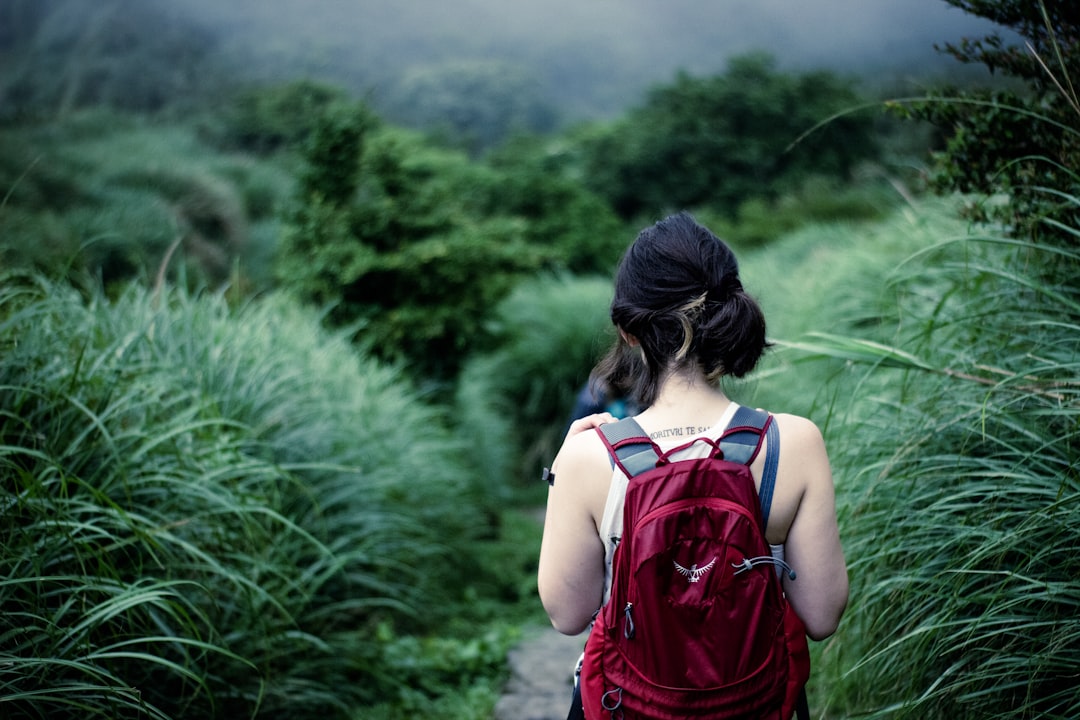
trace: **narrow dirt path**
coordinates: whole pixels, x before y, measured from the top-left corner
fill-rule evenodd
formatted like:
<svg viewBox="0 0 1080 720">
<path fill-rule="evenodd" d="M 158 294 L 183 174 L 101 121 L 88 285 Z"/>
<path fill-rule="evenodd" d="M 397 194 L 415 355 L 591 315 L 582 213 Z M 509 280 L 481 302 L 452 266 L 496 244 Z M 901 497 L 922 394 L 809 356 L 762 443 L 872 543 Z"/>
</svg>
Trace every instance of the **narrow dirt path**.
<svg viewBox="0 0 1080 720">
<path fill-rule="evenodd" d="M 585 635 L 571 637 L 562 635 L 550 627 L 528 630 L 525 639 L 508 654 L 511 675 L 495 708 L 494 720 L 565 720 L 570 705 L 573 670 L 584 644 Z"/>
</svg>

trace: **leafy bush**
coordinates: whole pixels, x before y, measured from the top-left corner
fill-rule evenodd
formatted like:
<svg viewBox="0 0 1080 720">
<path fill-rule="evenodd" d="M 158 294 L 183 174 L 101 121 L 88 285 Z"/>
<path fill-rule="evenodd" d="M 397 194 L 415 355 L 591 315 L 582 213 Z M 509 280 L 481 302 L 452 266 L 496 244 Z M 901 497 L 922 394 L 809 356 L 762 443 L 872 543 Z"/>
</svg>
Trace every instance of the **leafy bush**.
<svg viewBox="0 0 1080 720">
<path fill-rule="evenodd" d="M 509 215 L 489 215 L 484 208 L 498 176 L 459 153 L 436 148 L 412 134 L 393 128 L 370 128 L 364 115 L 336 113 L 325 116 L 307 153 L 308 166 L 282 248 L 279 278 L 303 298 L 329 309 L 328 318 L 337 325 L 358 328 L 358 340 L 383 359 L 406 362 L 415 378 L 445 380 L 456 375 L 465 355 L 478 349 L 486 341 L 485 318 L 518 278 L 538 268 L 548 253 L 525 242 L 524 222 Z"/>
<path fill-rule="evenodd" d="M 761 54 L 732 58 L 725 74 L 699 79 L 681 72 L 672 83 L 652 89 L 644 105 L 632 111 L 605 130 L 583 135 L 586 157 L 585 182 L 594 192 L 607 199 L 623 218 L 653 216 L 688 207 L 706 207 L 730 215 L 749 197 L 775 198 L 784 191 L 797 186 L 809 175 L 846 179 L 859 162 L 873 158 L 877 152 L 870 119 L 850 113 L 837 118 L 793 147 L 789 147 L 804 133 L 841 110 L 849 110 L 862 104 L 852 82 L 823 71 L 793 76 L 776 71 L 774 60 Z"/>
<path fill-rule="evenodd" d="M 319 118 L 335 106 L 348 104 L 349 100 L 344 90 L 338 87 L 308 80 L 298 80 L 281 85 L 251 88 L 238 93 L 231 108 L 222 113 L 220 139 L 224 144 L 259 153 L 269 153 L 284 149 L 300 150 L 311 140 Z"/>
<path fill-rule="evenodd" d="M 543 138 L 521 136 L 506 144 L 488 157 L 487 164 L 498 173 L 499 180 L 492 185 L 486 207 L 487 213 L 511 215 L 524 221 L 524 238 L 528 245 L 547 249 L 552 256 L 552 266 L 577 275 L 612 275 L 617 263 L 633 236 L 633 231 L 620 221 L 610 206 L 598 195 L 588 190 L 578 175 L 578 158 L 566 138 Z"/>
<path fill-rule="evenodd" d="M 278 296 L 233 310 L 218 296 L 157 295 L 133 287 L 112 304 L 95 297 L 86 303 L 65 287 L 7 278 L 0 299 L 0 558 L 0 638 L 0 702 L 9 718 L 348 717 L 360 707 L 399 696 L 406 676 L 385 672 L 393 647 L 377 628 L 389 627 L 395 635 L 466 633 L 492 593 L 505 603 L 504 566 L 477 560 L 492 532 L 470 511 L 478 502 L 461 448 L 435 411 L 419 401 L 398 373 L 357 354 L 344 337 L 317 331 L 317 318 Z"/>
<path fill-rule="evenodd" d="M 55 276 L 96 278 L 111 286 L 136 277 L 150 282 L 163 270 L 166 278 L 189 278 L 192 284 L 216 285 L 240 278 L 254 288 L 266 289 L 271 280 L 264 265 L 244 261 L 267 254 L 266 248 L 254 246 L 256 239 L 276 246 L 277 235 L 252 235 L 252 224 L 274 223 L 294 183 L 281 164 L 222 154 L 201 142 L 190 128 L 142 122 L 109 112 L 90 112 L 60 122 L 32 127 L 0 129 L 0 187 L 6 188 L 0 208 L 0 232 L 4 239 L 0 252 L 5 268 L 30 268 Z"/>
<path fill-rule="evenodd" d="M 1026 47 L 1010 45 L 1000 35 L 943 46 L 945 51 L 965 63 L 978 63 L 1017 82 L 1014 89 L 941 89 L 918 103 L 894 105 L 899 114 L 929 121 L 946 137 L 946 145 L 937 155 L 931 183 L 939 191 L 971 194 L 973 201 L 966 210 L 974 220 L 999 222 L 1024 234 L 1054 235 L 1067 242 L 1076 242 L 1073 234 L 1041 220 L 1072 209 L 1071 199 L 1080 191 L 1077 169 L 1080 164 L 1080 146 L 1077 120 L 1080 115 L 1080 104 L 1074 84 L 1080 56 L 1080 19 L 1071 0 L 945 0 L 954 6 L 1016 32 Z M 1009 203 L 987 202 L 987 197 L 1009 195 Z"/>
</svg>

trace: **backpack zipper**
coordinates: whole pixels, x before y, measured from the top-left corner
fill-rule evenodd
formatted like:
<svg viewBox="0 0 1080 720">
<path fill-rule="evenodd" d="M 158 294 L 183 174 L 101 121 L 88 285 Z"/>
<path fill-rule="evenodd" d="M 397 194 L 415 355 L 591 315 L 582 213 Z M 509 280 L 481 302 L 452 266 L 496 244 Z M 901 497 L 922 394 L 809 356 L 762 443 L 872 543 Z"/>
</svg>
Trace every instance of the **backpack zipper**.
<svg viewBox="0 0 1080 720">
<path fill-rule="evenodd" d="M 697 497 L 695 498 L 686 498 L 665 504 L 647 513 L 638 520 L 634 527 L 635 532 L 645 523 L 661 515 L 677 511 L 695 505 L 702 505 L 735 511 L 753 522 L 755 518 L 747 508 L 741 504 L 727 499 L 714 497 Z"/>
</svg>

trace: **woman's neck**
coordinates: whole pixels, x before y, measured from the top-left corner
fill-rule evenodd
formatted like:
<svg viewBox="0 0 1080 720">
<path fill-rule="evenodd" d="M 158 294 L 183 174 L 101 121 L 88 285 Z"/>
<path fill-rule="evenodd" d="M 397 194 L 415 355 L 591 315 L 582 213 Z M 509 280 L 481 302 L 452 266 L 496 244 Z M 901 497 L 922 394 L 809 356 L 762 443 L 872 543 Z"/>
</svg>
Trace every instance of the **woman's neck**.
<svg viewBox="0 0 1080 720">
<path fill-rule="evenodd" d="M 641 414 L 641 420 L 655 427 L 665 426 L 677 423 L 709 426 L 720 418 L 730 401 L 723 391 L 711 385 L 700 372 L 681 371 L 668 374 L 662 381 L 656 398 L 652 405 Z"/>
</svg>

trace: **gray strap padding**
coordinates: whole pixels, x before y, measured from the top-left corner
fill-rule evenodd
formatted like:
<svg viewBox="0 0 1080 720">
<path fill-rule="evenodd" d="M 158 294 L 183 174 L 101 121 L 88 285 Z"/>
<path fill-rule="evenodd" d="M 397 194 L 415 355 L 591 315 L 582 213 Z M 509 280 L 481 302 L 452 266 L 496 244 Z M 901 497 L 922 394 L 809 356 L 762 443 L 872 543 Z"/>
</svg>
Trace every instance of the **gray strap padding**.
<svg viewBox="0 0 1080 720">
<path fill-rule="evenodd" d="M 776 423 L 766 411 L 740 406 L 735 413 L 719 443 L 724 459 L 746 465 L 753 461 L 763 441 L 763 435 L 767 442 L 766 457 L 759 490 L 759 497 L 764 521 L 767 525 L 774 490 L 778 463 L 780 438 Z M 617 462 L 628 476 L 632 477 L 656 467 L 659 456 L 657 447 L 633 418 L 626 418 L 617 422 L 602 425 L 598 428 Z"/>
<path fill-rule="evenodd" d="M 599 430 L 614 454 L 614 459 L 630 478 L 655 467 L 659 457 L 656 447 L 648 437 L 638 423 L 631 416 L 617 422 L 600 425 Z"/>
<path fill-rule="evenodd" d="M 727 434 L 721 438 L 720 445 L 724 458 L 742 464 L 750 464 L 753 460 L 761 443 L 762 431 L 768 422 L 769 416 L 767 412 L 758 410 L 740 405 L 728 425 Z"/>
</svg>

